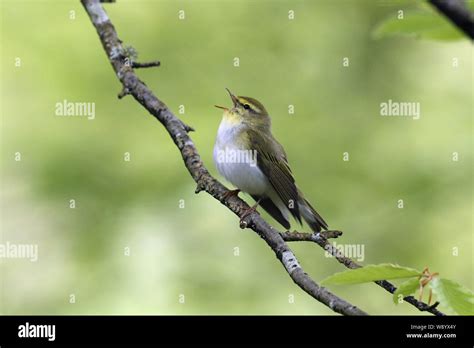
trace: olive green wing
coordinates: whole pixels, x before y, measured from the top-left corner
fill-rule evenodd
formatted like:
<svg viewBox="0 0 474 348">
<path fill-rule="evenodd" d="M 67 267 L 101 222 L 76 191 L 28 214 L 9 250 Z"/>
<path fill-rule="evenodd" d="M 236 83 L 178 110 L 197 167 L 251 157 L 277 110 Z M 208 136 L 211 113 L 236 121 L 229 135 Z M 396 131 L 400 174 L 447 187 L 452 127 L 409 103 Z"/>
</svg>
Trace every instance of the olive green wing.
<svg viewBox="0 0 474 348">
<path fill-rule="evenodd" d="M 301 223 L 301 218 L 299 210 L 299 196 L 297 188 L 289 166 L 287 160 L 283 147 L 275 140 L 271 134 L 267 134 L 250 130 L 248 130 L 249 140 L 252 149 L 257 151 L 257 166 L 267 177 L 269 181 L 281 200 L 288 208 L 292 215 Z"/>
</svg>

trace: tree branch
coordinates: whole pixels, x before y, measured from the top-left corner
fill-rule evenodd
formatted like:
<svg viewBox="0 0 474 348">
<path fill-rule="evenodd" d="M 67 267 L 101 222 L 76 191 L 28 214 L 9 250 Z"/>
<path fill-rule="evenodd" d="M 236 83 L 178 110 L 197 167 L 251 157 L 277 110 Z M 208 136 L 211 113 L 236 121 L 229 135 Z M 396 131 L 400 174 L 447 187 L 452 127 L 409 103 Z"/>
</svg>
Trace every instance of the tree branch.
<svg viewBox="0 0 474 348">
<path fill-rule="evenodd" d="M 81 0 L 82 3 L 99 35 L 100 40 L 112 66 L 125 91 L 132 96 L 159 121 L 161 122 L 180 151 L 186 167 L 197 185 L 196 192 L 204 190 L 230 209 L 234 213 L 242 218 L 243 214 L 249 207 L 244 201 L 237 197 L 225 198 L 225 194 L 228 190 L 219 182 L 212 177 L 204 165 L 193 142 L 187 133 L 192 129 L 187 126 L 170 111 L 167 106 L 152 93 L 142 81 L 138 78 L 129 64 L 124 64 L 123 48 L 114 27 L 103 8 L 99 0 Z M 254 230 L 267 244 L 273 251 L 295 283 L 311 296 L 336 312 L 346 315 L 367 315 L 362 310 L 335 295 L 312 280 L 303 270 L 292 251 L 284 241 L 280 234 L 256 213 L 252 213 L 245 217 L 246 226 Z"/>
<path fill-rule="evenodd" d="M 474 40 L 474 13 L 470 11 L 463 0 L 428 0 L 434 7 L 451 21 L 455 25 L 467 35 L 467 36 Z"/>
<path fill-rule="evenodd" d="M 348 268 L 353 269 L 360 268 L 362 266 L 346 256 L 339 250 L 332 245 L 328 240 L 328 238 L 336 238 L 343 234 L 341 231 L 324 231 L 317 233 L 310 233 L 298 232 L 284 232 L 280 234 L 285 241 L 293 242 L 297 241 L 306 242 L 314 242 L 333 256 L 339 262 Z M 406 296 L 403 300 L 411 304 L 421 311 L 426 311 L 438 316 L 444 316 L 445 314 L 436 309 L 437 304 L 429 305 L 416 299 L 412 296 Z M 398 289 L 391 283 L 385 280 L 384 280 L 374 282 L 392 294 Z"/>
<path fill-rule="evenodd" d="M 132 67 L 136 69 L 141 68 L 157 67 L 161 65 L 160 61 L 152 61 L 150 62 L 142 62 L 144 63 L 136 62 L 132 62 Z"/>
<path fill-rule="evenodd" d="M 291 232 L 287 231 L 281 233 L 282 238 L 286 241 L 293 242 L 301 241 L 308 242 L 316 242 L 316 234 L 314 233 L 299 232 L 295 231 Z M 343 234 L 343 231 L 333 230 L 328 230 L 326 231 L 321 231 L 317 233 L 320 237 L 324 239 L 337 238 Z"/>
</svg>

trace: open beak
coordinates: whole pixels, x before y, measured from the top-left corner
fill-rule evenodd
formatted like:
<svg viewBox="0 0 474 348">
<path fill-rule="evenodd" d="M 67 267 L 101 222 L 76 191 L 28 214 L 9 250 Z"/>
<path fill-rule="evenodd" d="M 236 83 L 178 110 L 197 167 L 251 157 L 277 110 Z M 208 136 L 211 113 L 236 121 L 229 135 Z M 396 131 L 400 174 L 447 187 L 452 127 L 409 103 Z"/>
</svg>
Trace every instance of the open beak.
<svg viewBox="0 0 474 348">
<path fill-rule="evenodd" d="M 213 105 L 217 108 L 219 108 L 224 110 L 228 110 L 228 108 L 223 106 L 215 105 Z"/>
<path fill-rule="evenodd" d="M 233 102 L 235 108 L 238 104 L 238 100 L 237 97 L 233 94 L 232 93 L 227 87 L 226 89 L 230 96 Z M 219 108 L 227 111 L 230 109 L 228 108 L 223 106 L 215 105 L 213 105 L 217 108 Z"/>
<path fill-rule="evenodd" d="M 234 106 L 234 107 L 238 105 L 238 101 L 236 96 L 233 94 L 232 93 L 227 87 L 226 89 L 230 96 L 233 102 Z"/>
</svg>

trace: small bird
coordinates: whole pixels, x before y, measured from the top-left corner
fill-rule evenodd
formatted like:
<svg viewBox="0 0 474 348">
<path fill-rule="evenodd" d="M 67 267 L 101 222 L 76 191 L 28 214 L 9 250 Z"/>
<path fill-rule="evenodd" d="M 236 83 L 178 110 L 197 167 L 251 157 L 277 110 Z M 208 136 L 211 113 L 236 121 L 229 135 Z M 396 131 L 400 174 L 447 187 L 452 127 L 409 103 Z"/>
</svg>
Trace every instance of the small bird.
<svg viewBox="0 0 474 348">
<path fill-rule="evenodd" d="M 227 196 L 236 195 L 241 191 L 250 194 L 257 203 L 245 213 L 244 217 L 260 206 L 284 227 L 288 230 L 290 226 L 290 213 L 301 225 L 302 217 L 314 232 L 318 232 L 322 229 L 327 229 L 328 225 L 304 197 L 296 185 L 283 147 L 273 136 L 271 132 L 271 120 L 265 108 L 260 102 L 253 98 L 234 95 L 227 89 L 233 103 L 231 108 L 215 105 L 217 107 L 224 110 L 223 117 L 219 127 L 213 153 L 214 161 L 219 172 L 224 177 L 238 189 L 227 192 Z"/>
</svg>

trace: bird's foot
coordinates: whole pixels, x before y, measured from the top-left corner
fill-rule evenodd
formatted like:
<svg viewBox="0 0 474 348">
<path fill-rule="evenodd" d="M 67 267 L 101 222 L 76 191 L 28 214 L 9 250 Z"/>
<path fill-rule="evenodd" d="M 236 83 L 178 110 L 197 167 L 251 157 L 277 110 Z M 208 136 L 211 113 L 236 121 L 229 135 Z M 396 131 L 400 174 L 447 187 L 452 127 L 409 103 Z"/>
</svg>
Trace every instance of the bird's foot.
<svg viewBox="0 0 474 348">
<path fill-rule="evenodd" d="M 254 212 L 258 214 L 258 211 L 256 210 L 259 204 L 259 200 L 256 204 L 249 208 L 246 208 L 241 216 L 240 221 L 240 227 L 243 229 L 247 227 L 248 223 L 246 220 L 247 217 Z"/>
<path fill-rule="evenodd" d="M 225 200 L 229 199 L 229 198 L 234 196 L 238 196 L 238 194 L 239 194 L 241 190 L 240 189 L 237 189 L 233 190 L 228 190 L 228 191 L 224 193 L 223 198 Z"/>
</svg>

